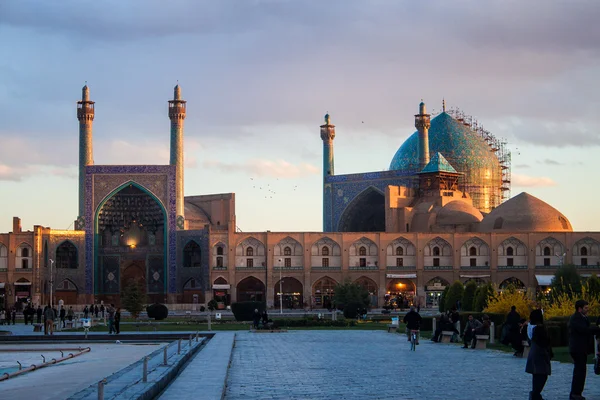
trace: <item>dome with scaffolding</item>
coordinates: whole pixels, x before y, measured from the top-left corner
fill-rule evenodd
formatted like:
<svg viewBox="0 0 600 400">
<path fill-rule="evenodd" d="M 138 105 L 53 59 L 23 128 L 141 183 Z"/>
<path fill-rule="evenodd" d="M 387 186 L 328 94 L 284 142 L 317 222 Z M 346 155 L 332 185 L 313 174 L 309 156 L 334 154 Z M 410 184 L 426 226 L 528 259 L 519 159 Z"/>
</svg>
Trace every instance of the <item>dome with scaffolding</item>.
<svg viewBox="0 0 600 400">
<path fill-rule="evenodd" d="M 441 153 L 461 175 L 459 182 L 459 190 L 469 193 L 473 200 L 473 205 L 482 212 L 488 213 L 510 196 L 510 153 L 506 148 L 506 143 L 496 139 L 493 135 L 471 123 L 471 119 L 453 111 L 441 113 L 431 120 L 431 125 L 428 133 L 430 154 Z M 390 164 L 390 170 L 402 170 L 408 173 L 419 173 L 419 143 L 418 132 L 415 132 L 403 143 L 396 153 Z"/>
</svg>

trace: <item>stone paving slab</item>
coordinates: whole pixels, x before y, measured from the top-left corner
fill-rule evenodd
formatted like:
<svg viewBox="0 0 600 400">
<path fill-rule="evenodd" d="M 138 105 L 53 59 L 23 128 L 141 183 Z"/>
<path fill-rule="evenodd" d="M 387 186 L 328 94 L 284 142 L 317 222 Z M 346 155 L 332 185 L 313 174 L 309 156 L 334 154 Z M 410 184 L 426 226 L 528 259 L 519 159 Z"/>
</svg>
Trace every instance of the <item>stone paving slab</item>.
<svg viewBox="0 0 600 400">
<path fill-rule="evenodd" d="M 531 384 L 531 375 L 525 373 L 525 360 L 500 351 L 462 349 L 459 345 L 435 343 L 423 339 L 415 352 L 409 351 L 410 346 L 405 336 L 378 331 L 290 331 L 282 334 L 260 335 L 244 332 L 237 333 L 225 395 L 226 400 L 245 399 L 443 399 L 527 399 Z M 553 374 L 549 379 L 543 394 L 546 400 L 568 399 L 573 365 L 552 362 Z M 600 399 L 600 376 L 595 376 L 590 364 L 584 394 L 589 399 Z"/>
<path fill-rule="evenodd" d="M 195 399 L 217 400 L 222 398 L 236 334 L 233 332 L 218 332 L 207 344 L 191 361 L 175 380 L 163 393 L 158 399 L 162 400 Z"/>
</svg>

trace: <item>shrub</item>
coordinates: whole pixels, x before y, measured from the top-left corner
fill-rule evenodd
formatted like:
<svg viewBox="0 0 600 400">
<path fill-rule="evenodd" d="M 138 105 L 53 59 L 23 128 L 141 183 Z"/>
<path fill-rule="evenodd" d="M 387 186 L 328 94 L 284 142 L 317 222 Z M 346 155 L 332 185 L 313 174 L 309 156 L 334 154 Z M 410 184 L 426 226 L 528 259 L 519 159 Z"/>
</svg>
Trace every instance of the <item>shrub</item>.
<svg viewBox="0 0 600 400">
<path fill-rule="evenodd" d="M 237 321 L 252 321 L 253 319 L 255 309 L 258 309 L 261 314 L 265 309 L 265 302 L 250 301 L 245 302 L 239 302 L 231 304 L 231 309 Z"/>
<path fill-rule="evenodd" d="M 142 286 L 139 281 L 132 281 L 123 288 L 121 295 L 121 301 L 122 307 L 131 313 L 132 317 L 137 318 L 142 310 L 145 302 L 146 297 Z"/>
<path fill-rule="evenodd" d="M 533 301 L 529 299 L 525 293 L 514 290 L 504 290 L 504 291 L 496 295 L 489 299 L 488 305 L 484 311 L 488 313 L 497 313 L 506 315 L 510 311 L 512 306 L 515 306 L 517 311 L 522 318 L 528 318 L 535 305 Z"/>
<path fill-rule="evenodd" d="M 168 309 L 164 304 L 156 303 L 150 305 L 146 307 L 147 314 L 149 318 L 153 318 L 156 320 L 163 320 L 167 318 L 168 316 Z"/>
<path fill-rule="evenodd" d="M 589 304 L 589 315 L 600 315 L 600 296 L 591 293 L 589 287 L 589 281 L 581 287 L 581 294 L 573 293 L 562 293 L 554 296 L 554 300 L 550 306 L 545 309 L 544 315 L 546 318 L 561 317 L 567 317 L 572 315 L 575 311 L 575 302 L 580 299 L 586 300 Z"/>
<path fill-rule="evenodd" d="M 456 306 L 457 301 L 461 300 L 463 296 L 464 290 L 464 285 L 459 281 L 455 281 L 452 285 L 448 291 L 446 297 L 445 295 L 444 301 L 445 305 L 444 306 L 445 310 L 450 310 Z"/>
<path fill-rule="evenodd" d="M 355 301 L 353 301 L 345 305 L 343 312 L 344 317 L 350 319 L 356 319 L 359 313 L 364 307 L 364 303 Z"/>
<path fill-rule="evenodd" d="M 438 308 L 440 312 L 444 312 L 445 310 L 445 300 L 449 291 L 450 287 L 451 286 L 446 286 L 441 296 L 440 296 Z"/>
<path fill-rule="evenodd" d="M 486 308 L 488 304 L 488 300 L 496 293 L 491 283 L 488 284 L 478 287 L 475 297 L 473 305 L 473 311 L 478 312 L 482 312 Z"/>
<path fill-rule="evenodd" d="M 370 306 L 370 294 L 364 287 L 356 283 L 352 283 L 349 281 L 345 281 L 344 283 L 336 285 L 334 295 L 334 301 L 336 309 L 343 310 L 348 305 L 352 303 L 359 303 L 361 308 L 366 308 Z"/>
<path fill-rule="evenodd" d="M 557 269 L 551 282 L 552 293 L 556 296 L 564 293 L 571 294 L 581 293 L 582 288 L 581 279 L 579 273 L 574 265 L 564 265 Z"/>
<path fill-rule="evenodd" d="M 461 301 L 462 303 L 462 309 L 470 311 L 474 310 L 473 306 L 474 304 L 475 294 L 478 288 L 477 282 L 469 281 L 464 289 L 464 293 Z"/>
<path fill-rule="evenodd" d="M 200 307 L 200 312 L 203 312 L 207 309 L 203 306 Z"/>
<path fill-rule="evenodd" d="M 217 301 L 213 299 L 209 301 L 207 305 L 208 308 L 211 312 L 217 309 L 218 305 Z"/>
</svg>

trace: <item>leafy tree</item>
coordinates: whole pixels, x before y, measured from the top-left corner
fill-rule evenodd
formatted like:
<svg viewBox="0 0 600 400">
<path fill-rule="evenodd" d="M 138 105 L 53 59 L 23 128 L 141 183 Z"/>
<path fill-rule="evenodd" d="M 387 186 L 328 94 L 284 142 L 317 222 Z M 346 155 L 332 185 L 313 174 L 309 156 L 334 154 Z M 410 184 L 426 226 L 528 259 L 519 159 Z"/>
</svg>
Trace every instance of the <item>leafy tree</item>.
<svg viewBox="0 0 600 400">
<path fill-rule="evenodd" d="M 208 302 L 207 306 L 210 312 L 211 312 L 217 309 L 218 305 L 217 301 L 213 299 Z"/>
<path fill-rule="evenodd" d="M 133 317 L 136 318 L 138 317 L 140 312 L 144 309 L 144 305 L 146 297 L 143 288 L 141 284 L 138 280 L 134 280 L 129 282 L 123 289 L 121 293 L 121 301 L 123 308 L 130 312 Z"/>
<path fill-rule="evenodd" d="M 438 308 L 440 312 L 444 312 L 445 310 L 445 300 L 449 291 L 450 287 L 451 286 L 446 286 L 439 300 Z"/>
<path fill-rule="evenodd" d="M 467 284 L 464 290 L 464 293 L 461 301 L 463 309 L 467 311 L 472 311 L 474 304 L 475 294 L 478 288 L 477 282 L 471 281 L 467 283 Z"/>
<path fill-rule="evenodd" d="M 449 310 L 456 306 L 457 301 L 462 300 L 464 292 L 464 287 L 463 282 L 457 281 L 453 283 L 444 299 L 445 306 L 445 310 Z"/>
<path fill-rule="evenodd" d="M 581 293 L 582 284 L 580 275 L 574 265 L 565 265 L 558 268 L 554 275 L 554 277 L 551 282 L 552 295 L 555 297 L 564 293 L 569 295 Z"/>
<path fill-rule="evenodd" d="M 589 278 L 588 278 L 586 283 L 588 291 L 590 295 L 600 296 L 600 278 L 597 277 L 596 274 L 591 274 L 593 275 Z"/>
<path fill-rule="evenodd" d="M 351 283 L 350 279 L 344 282 L 335 286 L 334 302 L 337 309 L 343 310 L 345 306 L 351 303 L 361 303 L 365 308 L 370 306 L 371 301 L 369 292 L 362 286 L 356 283 Z"/>
<path fill-rule="evenodd" d="M 477 290 L 473 305 L 473 311 L 477 312 L 481 312 L 487 307 L 489 299 L 494 297 L 495 291 L 491 283 L 479 287 Z"/>
</svg>

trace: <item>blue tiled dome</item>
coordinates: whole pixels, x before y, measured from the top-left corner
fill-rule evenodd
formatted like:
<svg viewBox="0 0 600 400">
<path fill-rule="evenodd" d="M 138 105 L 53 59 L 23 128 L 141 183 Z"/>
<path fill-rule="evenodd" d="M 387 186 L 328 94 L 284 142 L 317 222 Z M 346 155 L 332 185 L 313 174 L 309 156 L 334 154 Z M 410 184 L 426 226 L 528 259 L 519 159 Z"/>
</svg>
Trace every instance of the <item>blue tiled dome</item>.
<svg viewBox="0 0 600 400">
<path fill-rule="evenodd" d="M 483 212 L 489 212 L 501 203 L 501 171 L 498 159 L 487 143 L 478 134 L 449 115 L 443 112 L 431 120 L 429 135 L 429 154 L 441 153 L 458 172 L 464 174 L 460 181 L 460 189 L 469 193 L 473 197 L 474 206 Z M 418 132 L 414 132 L 401 146 L 396 153 L 390 164 L 390 170 L 403 170 L 414 173 L 419 172 L 418 147 Z"/>
</svg>

